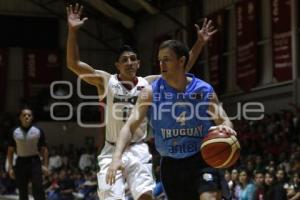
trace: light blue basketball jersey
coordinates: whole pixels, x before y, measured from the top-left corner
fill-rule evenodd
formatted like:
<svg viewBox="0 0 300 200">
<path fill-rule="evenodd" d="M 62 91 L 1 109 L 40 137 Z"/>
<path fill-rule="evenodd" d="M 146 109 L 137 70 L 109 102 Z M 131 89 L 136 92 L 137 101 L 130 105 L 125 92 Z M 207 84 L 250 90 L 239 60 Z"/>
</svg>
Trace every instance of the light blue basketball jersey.
<svg viewBox="0 0 300 200">
<path fill-rule="evenodd" d="M 200 147 L 202 139 L 208 133 L 208 129 L 212 126 L 212 122 L 207 112 L 209 103 L 213 95 L 213 88 L 208 83 L 196 78 L 191 74 L 186 74 L 193 79 L 188 85 L 185 92 L 179 92 L 169 86 L 165 80 L 161 78 L 153 82 L 152 85 L 153 94 L 152 99 L 153 104 L 149 108 L 147 115 L 154 134 L 156 148 L 161 156 L 168 156 L 174 158 L 184 158 L 195 154 L 200 151 Z"/>
</svg>

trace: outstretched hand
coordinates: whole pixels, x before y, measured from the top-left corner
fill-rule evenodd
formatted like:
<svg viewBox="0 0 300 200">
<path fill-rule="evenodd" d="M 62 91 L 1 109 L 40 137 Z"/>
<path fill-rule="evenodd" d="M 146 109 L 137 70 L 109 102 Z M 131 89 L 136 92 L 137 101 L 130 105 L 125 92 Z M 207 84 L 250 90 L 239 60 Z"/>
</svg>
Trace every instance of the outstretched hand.
<svg viewBox="0 0 300 200">
<path fill-rule="evenodd" d="M 199 25 L 195 24 L 195 27 L 197 31 L 197 37 L 199 41 L 200 39 L 200 41 L 205 43 L 209 40 L 211 39 L 211 38 L 218 30 L 214 28 L 214 26 L 212 24 L 212 20 L 209 20 L 208 22 L 207 18 L 205 18 L 201 29 L 200 29 Z"/>
<path fill-rule="evenodd" d="M 106 178 L 106 183 L 110 185 L 113 185 L 115 183 L 117 171 L 119 170 L 123 170 L 124 168 L 123 163 L 121 159 L 117 160 L 119 159 L 113 159 L 107 171 Z"/>
<path fill-rule="evenodd" d="M 83 10 L 83 6 L 76 3 L 75 7 L 72 5 L 68 5 L 70 6 L 66 7 L 67 12 L 68 22 L 69 28 L 76 29 L 80 28 L 88 18 L 86 17 L 85 17 L 81 19 L 82 12 Z"/>
</svg>

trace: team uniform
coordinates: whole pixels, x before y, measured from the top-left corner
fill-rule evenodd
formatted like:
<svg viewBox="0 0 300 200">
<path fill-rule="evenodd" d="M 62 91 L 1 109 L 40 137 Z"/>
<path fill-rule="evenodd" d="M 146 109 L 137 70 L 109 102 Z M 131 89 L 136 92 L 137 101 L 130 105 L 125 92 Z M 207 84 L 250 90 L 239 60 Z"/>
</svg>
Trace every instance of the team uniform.
<svg viewBox="0 0 300 200">
<path fill-rule="evenodd" d="M 146 119 L 139 128 L 143 130 L 139 136 L 136 133 L 130 144 L 125 151 L 122 157 L 125 169 L 123 175 L 120 170 L 117 172 L 115 184 L 111 185 L 107 184 L 105 180 L 107 169 L 109 168 L 112 158 L 119 132 L 124 125 L 130 114 L 130 113 L 134 106 L 141 90 L 149 84 L 144 78 L 137 77 L 136 82 L 132 89 L 128 89 L 122 84 L 117 75 L 112 75 L 108 82 L 106 114 L 106 140 L 105 145 L 101 153 L 98 157 L 98 161 L 100 169 L 98 175 L 99 195 L 101 200 L 125 199 L 125 188 L 127 183 L 132 195 L 134 199 L 138 199 L 142 194 L 148 191 L 153 191 L 154 185 L 154 180 L 152 176 L 152 166 L 151 161 L 152 157 L 147 144 L 142 141 L 146 138 L 147 123 Z"/>
<path fill-rule="evenodd" d="M 152 100 L 153 105 L 149 107 L 147 115 L 154 134 L 156 148 L 162 157 L 161 162 L 161 179 L 165 190 L 169 200 L 181 200 L 185 199 L 192 200 L 198 200 L 201 193 L 208 191 L 222 190 L 224 198 L 229 198 L 227 185 L 224 179 L 222 172 L 216 169 L 211 168 L 207 166 L 201 157 L 200 150 L 201 142 L 204 136 L 208 134 L 208 130 L 214 123 L 209 120 L 209 116 L 207 112 L 209 103 L 214 92 L 212 87 L 208 83 L 196 78 L 192 75 L 188 74 L 192 79 L 186 88 L 185 92 L 180 93 L 173 88 L 169 86 L 165 80 L 161 78 L 152 83 L 152 89 L 153 93 Z"/>
</svg>

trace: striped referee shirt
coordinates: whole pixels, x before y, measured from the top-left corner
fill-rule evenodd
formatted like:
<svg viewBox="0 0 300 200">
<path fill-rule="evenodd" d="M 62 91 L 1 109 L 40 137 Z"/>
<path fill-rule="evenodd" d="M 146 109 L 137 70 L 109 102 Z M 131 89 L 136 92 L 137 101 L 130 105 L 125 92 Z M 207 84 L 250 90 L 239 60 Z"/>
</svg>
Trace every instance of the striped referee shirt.
<svg viewBox="0 0 300 200">
<path fill-rule="evenodd" d="M 8 146 L 12 146 L 15 147 L 17 155 L 20 157 L 25 157 L 39 155 L 39 151 L 40 147 L 42 147 L 46 146 L 45 137 L 43 131 L 35 126 L 31 126 L 30 128 L 26 129 L 25 129 L 21 127 L 16 128 L 11 135 Z"/>
</svg>

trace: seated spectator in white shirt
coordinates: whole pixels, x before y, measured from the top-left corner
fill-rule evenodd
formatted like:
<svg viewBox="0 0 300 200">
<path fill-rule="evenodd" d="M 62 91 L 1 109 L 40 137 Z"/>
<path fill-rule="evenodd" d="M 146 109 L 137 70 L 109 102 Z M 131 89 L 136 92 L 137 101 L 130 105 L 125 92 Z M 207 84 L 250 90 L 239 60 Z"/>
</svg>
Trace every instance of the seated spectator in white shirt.
<svg viewBox="0 0 300 200">
<path fill-rule="evenodd" d="M 82 153 L 79 160 L 79 168 L 83 171 L 87 168 L 92 168 L 94 160 L 95 160 L 93 155 L 89 152 L 88 153 L 84 147 L 82 150 Z"/>
<path fill-rule="evenodd" d="M 49 160 L 49 164 L 48 168 L 51 172 L 56 171 L 62 168 L 63 166 L 63 162 L 61 157 L 57 152 L 56 148 L 53 148 L 50 154 Z"/>
</svg>

